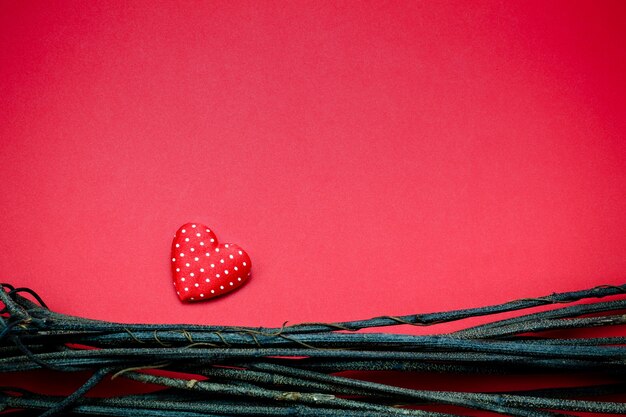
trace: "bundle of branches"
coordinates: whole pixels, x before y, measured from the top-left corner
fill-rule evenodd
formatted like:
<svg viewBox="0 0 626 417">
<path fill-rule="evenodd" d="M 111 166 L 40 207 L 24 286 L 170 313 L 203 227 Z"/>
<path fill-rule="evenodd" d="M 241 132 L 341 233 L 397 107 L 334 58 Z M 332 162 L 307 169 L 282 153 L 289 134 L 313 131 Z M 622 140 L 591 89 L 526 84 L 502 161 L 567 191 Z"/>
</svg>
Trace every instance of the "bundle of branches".
<svg viewBox="0 0 626 417">
<path fill-rule="evenodd" d="M 549 337 L 558 329 L 574 329 L 625 324 L 626 316 L 618 313 L 626 308 L 626 286 L 602 286 L 585 290 L 524 299 L 485 307 L 398 317 L 390 316 L 340 323 L 308 323 L 271 328 L 195 325 L 123 324 L 92 320 L 56 313 L 50 310 L 32 290 L 3 284 L 0 299 L 3 305 L 0 333 L 0 373 L 23 372 L 44 368 L 65 372 L 90 370 L 91 375 L 81 388 L 67 397 L 36 394 L 22 389 L 7 387 L 0 390 L 0 410 L 14 410 L 16 415 L 158 416 L 169 417 L 228 416 L 453 416 L 433 410 L 433 405 L 451 405 L 463 415 L 479 410 L 514 416 L 540 417 L 579 412 L 626 414 L 626 403 L 602 400 L 604 394 L 625 394 L 626 337 Z M 451 375 L 491 373 L 509 375 L 532 372 L 539 379 L 550 373 L 591 373 L 603 375 L 609 382 L 599 385 L 500 392 L 466 392 L 411 389 L 356 379 L 337 373 L 345 370 L 435 373 Z M 428 326 L 476 317 L 546 306 L 550 307 L 443 334 L 420 336 L 392 333 L 364 333 L 357 330 L 402 325 Z M 118 377 L 160 385 L 164 389 L 151 393 L 102 398 L 86 397 L 85 393 L 105 378 Z M 586 299 L 584 303 L 565 304 Z"/>
</svg>

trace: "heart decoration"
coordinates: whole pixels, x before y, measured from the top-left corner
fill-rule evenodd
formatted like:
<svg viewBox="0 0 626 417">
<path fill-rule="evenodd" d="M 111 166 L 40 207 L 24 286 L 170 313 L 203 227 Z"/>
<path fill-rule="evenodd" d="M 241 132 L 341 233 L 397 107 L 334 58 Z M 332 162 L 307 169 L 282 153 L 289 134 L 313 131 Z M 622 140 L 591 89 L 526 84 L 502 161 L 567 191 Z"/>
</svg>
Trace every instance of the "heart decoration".
<svg viewBox="0 0 626 417">
<path fill-rule="evenodd" d="M 184 302 L 200 301 L 226 294 L 242 286 L 250 277 L 251 261 L 247 253 L 236 244 L 219 244 L 215 233 L 207 226 L 197 223 L 186 223 L 178 229 L 172 243 L 172 256 L 171 261 L 175 288 L 180 299 Z"/>
</svg>

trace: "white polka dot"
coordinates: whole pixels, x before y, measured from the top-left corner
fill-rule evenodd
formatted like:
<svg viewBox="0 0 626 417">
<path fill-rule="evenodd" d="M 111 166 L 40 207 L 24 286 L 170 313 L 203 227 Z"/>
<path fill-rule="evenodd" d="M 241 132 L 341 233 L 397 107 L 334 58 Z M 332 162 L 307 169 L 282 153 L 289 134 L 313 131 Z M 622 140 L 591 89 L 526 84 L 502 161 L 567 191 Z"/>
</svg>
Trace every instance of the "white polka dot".
<svg viewBox="0 0 626 417">
<path fill-rule="evenodd" d="M 216 292 L 213 290 L 211 290 L 211 293 L 213 294 Z"/>
<path fill-rule="evenodd" d="M 230 256 L 229 254 L 229 258 L 232 259 L 235 257 L 231 254 Z"/>
<path fill-rule="evenodd" d="M 194 287 L 199 287 L 199 284 L 197 283 L 193 284 L 196 286 Z"/>
<path fill-rule="evenodd" d="M 231 285 L 229 286 L 233 286 L 233 282 L 228 283 Z"/>
<path fill-rule="evenodd" d="M 178 294 L 176 295 L 180 295 L 180 292 L 179 291 L 175 292 Z"/>
<path fill-rule="evenodd" d="M 242 266 L 246 266 L 246 262 L 241 263 L 244 265 Z"/>
<path fill-rule="evenodd" d="M 180 253 L 180 257 L 184 257 L 184 253 Z"/>
<path fill-rule="evenodd" d="M 242 251 L 238 251 L 239 255 L 243 255 L 243 252 Z"/>
<path fill-rule="evenodd" d="M 196 225 L 194 224 L 192 224 L 192 228 L 196 228 Z"/>
<path fill-rule="evenodd" d="M 175 247 L 178 248 L 181 246 L 178 244 L 176 244 Z"/>
<path fill-rule="evenodd" d="M 224 287 L 225 286 L 220 286 L 220 290 L 221 288 L 223 291 Z"/>
<path fill-rule="evenodd" d="M 215 275 L 217 279 L 218 278 L 220 277 L 220 274 L 217 274 Z"/>
<path fill-rule="evenodd" d="M 204 294 L 201 293 L 200 296 L 202 299 L 204 296 Z"/>
<path fill-rule="evenodd" d="M 194 299 L 194 297 L 192 297 L 189 299 L 193 301 Z"/>
<path fill-rule="evenodd" d="M 188 288 L 186 287 L 183 289 L 186 291 L 188 291 Z"/>
<path fill-rule="evenodd" d="M 186 233 L 186 230 L 184 229 L 181 230 L 182 233 Z"/>
<path fill-rule="evenodd" d="M 176 268 L 176 272 L 180 272 L 180 268 Z"/>
<path fill-rule="evenodd" d="M 205 256 L 210 256 L 210 254 L 211 253 L 207 252 L 206 251 Z"/>
<path fill-rule="evenodd" d="M 207 278 L 206 277 L 205 282 L 209 283 L 207 282 L 210 282 L 210 280 L 211 279 Z"/>
<path fill-rule="evenodd" d="M 210 264 L 210 267 L 213 268 L 216 266 L 214 264 Z"/>
<path fill-rule="evenodd" d="M 200 246 L 204 246 L 204 242 L 200 242 Z"/>
<path fill-rule="evenodd" d="M 185 264 L 187 268 L 188 267 L 191 265 L 188 263 Z"/>
<path fill-rule="evenodd" d="M 228 275 L 227 274 L 230 272 L 228 270 L 224 270 L 224 274 Z"/>
<path fill-rule="evenodd" d="M 188 242 L 189 242 L 189 238 L 185 238 L 185 241 Z"/>
<path fill-rule="evenodd" d="M 223 245 L 227 248 L 230 246 L 227 244 Z"/>
<path fill-rule="evenodd" d="M 172 258 L 172 262 L 175 262 L 176 260 L 176 258 Z"/>
<path fill-rule="evenodd" d="M 191 278 L 192 277 L 195 276 L 194 273 L 190 273 Z"/>
<path fill-rule="evenodd" d="M 220 259 L 220 263 L 224 263 L 224 259 Z"/>
<path fill-rule="evenodd" d="M 215 240 L 216 239 L 211 238 L 210 241 L 211 242 L 213 243 Z"/>
<path fill-rule="evenodd" d="M 219 252 L 219 248 L 215 248 L 215 252 Z"/>
<path fill-rule="evenodd" d="M 205 271 L 204 268 L 200 268 L 200 272 L 204 272 Z"/>
<path fill-rule="evenodd" d="M 199 258 L 197 257 L 194 258 L 195 261 L 199 261 Z"/>
<path fill-rule="evenodd" d="M 193 252 L 196 250 L 194 248 L 190 248 L 190 251 Z"/>
<path fill-rule="evenodd" d="M 181 277 L 181 281 L 184 282 L 185 280 L 185 278 L 183 277 Z"/>
<path fill-rule="evenodd" d="M 241 277 L 238 277 L 238 281 L 241 281 Z"/>
<path fill-rule="evenodd" d="M 199 233 L 197 233 L 196 236 L 199 237 L 202 235 Z"/>
<path fill-rule="evenodd" d="M 209 233 L 210 231 L 210 229 L 206 229 L 206 232 Z"/>
</svg>

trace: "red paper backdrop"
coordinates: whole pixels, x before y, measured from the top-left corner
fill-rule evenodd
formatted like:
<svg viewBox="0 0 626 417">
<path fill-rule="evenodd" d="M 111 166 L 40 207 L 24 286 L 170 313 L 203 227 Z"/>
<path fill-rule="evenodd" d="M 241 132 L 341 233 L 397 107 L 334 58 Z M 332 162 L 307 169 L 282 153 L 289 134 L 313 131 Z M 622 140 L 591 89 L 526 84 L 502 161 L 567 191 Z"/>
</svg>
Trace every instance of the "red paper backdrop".
<svg viewBox="0 0 626 417">
<path fill-rule="evenodd" d="M 424 2 L 156 2 L 0 2 L 0 271 L 3 281 L 33 288 L 57 311 L 100 319 L 129 322 L 187 322 L 276 326 L 286 321 L 333 321 L 450 309 L 625 281 L 626 272 L 626 3 L 620 1 Z M 253 258 L 253 277 L 247 285 L 229 296 L 200 304 L 181 305 L 171 285 L 169 250 L 174 231 L 187 220 L 210 224 L 222 242 L 238 242 Z"/>
</svg>

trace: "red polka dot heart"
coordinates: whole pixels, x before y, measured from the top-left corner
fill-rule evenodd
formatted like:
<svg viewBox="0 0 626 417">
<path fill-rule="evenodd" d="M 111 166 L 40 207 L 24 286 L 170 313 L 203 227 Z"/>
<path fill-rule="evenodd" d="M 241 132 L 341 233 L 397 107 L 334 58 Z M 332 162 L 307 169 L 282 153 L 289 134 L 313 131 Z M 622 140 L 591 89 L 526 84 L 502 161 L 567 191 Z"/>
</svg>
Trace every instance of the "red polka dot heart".
<svg viewBox="0 0 626 417">
<path fill-rule="evenodd" d="M 206 226 L 198 223 L 187 223 L 180 227 L 176 234 L 172 243 L 172 268 L 175 288 L 180 299 L 185 302 L 201 301 L 228 293 L 243 285 L 250 278 L 251 262 L 246 252 L 235 244 L 219 244 L 215 233 Z"/>
</svg>

